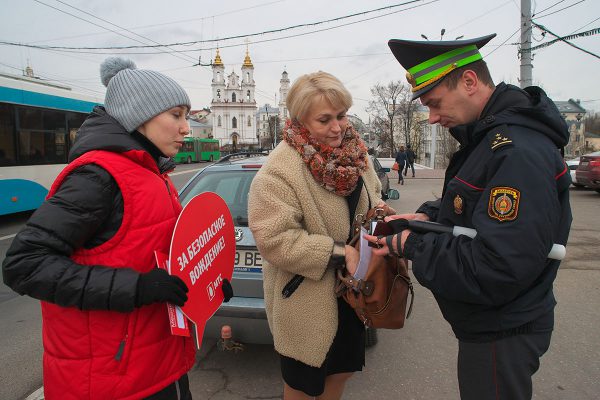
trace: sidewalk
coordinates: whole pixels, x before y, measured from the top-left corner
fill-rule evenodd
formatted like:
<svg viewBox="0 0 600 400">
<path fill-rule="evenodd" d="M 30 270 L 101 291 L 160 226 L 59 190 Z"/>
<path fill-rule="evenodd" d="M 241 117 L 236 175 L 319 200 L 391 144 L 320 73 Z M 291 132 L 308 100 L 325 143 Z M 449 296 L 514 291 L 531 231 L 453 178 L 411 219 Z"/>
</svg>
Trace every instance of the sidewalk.
<svg viewBox="0 0 600 400">
<path fill-rule="evenodd" d="M 415 178 L 412 177 L 412 172 L 409 167 L 409 169 L 406 176 L 403 177 L 407 180 L 418 179 L 443 179 L 445 175 L 445 169 L 418 169 L 415 165 Z M 391 171 L 388 174 L 388 178 L 398 180 L 398 171 Z"/>
<path fill-rule="evenodd" d="M 443 179 L 445 175 L 445 169 L 432 169 L 429 167 L 421 165 L 422 164 L 414 163 L 415 171 L 415 179 Z M 394 163 L 394 158 L 376 158 L 384 168 L 391 168 Z M 391 170 L 388 174 L 388 178 L 398 180 L 398 175 L 396 171 Z M 412 171 L 409 169 L 404 179 L 412 179 Z"/>
</svg>

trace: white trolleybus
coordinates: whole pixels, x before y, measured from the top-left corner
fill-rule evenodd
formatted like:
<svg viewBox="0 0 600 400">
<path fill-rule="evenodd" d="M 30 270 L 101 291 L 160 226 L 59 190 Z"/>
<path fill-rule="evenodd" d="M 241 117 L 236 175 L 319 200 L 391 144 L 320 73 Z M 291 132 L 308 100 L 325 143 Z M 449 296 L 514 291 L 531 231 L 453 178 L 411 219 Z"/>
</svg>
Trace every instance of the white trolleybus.
<svg viewBox="0 0 600 400">
<path fill-rule="evenodd" d="M 44 200 L 53 181 L 66 164 L 69 151 L 77 131 L 94 106 L 100 104 L 100 99 L 75 93 L 68 87 L 50 83 L 34 78 L 0 74 L 0 215 L 36 209 Z"/>
</svg>

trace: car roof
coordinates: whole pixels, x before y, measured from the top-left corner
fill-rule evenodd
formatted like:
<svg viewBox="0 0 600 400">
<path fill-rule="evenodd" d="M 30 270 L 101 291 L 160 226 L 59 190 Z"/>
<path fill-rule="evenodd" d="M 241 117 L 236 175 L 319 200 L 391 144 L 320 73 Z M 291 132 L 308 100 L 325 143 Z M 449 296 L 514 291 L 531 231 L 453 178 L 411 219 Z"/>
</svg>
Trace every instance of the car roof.
<svg viewBox="0 0 600 400">
<path fill-rule="evenodd" d="M 205 168 L 205 170 L 230 170 L 243 169 L 243 166 L 252 165 L 262 166 L 267 159 L 268 155 L 267 153 L 235 153 L 224 156 L 213 164 Z"/>
</svg>

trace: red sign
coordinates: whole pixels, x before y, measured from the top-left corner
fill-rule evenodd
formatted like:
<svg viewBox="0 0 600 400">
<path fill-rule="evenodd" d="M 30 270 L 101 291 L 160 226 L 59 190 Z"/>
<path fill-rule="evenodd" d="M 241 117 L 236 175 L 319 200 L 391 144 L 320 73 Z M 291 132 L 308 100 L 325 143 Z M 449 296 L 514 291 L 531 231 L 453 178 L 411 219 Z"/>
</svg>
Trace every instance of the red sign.
<svg viewBox="0 0 600 400">
<path fill-rule="evenodd" d="M 233 272 L 235 253 L 235 238 L 233 221 L 225 201 L 215 193 L 207 192 L 194 197 L 181 212 L 175 227 L 171 244 L 169 260 L 169 273 L 179 277 L 185 282 L 189 290 L 187 302 L 181 309 L 186 316 L 195 323 L 197 347 L 200 348 L 205 325 L 207 320 L 215 313 L 224 299 L 221 287 L 223 279 L 231 280 Z"/>
<path fill-rule="evenodd" d="M 188 324 L 188 320 L 182 312 L 180 307 L 167 303 L 167 308 L 169 319 L 170 324 L 171 334 L 175 335 L 188 337 L 190 336 L 190 332 Z M 158 267 L 168 272 L 169 270 L 169 256 L 159 251 L 155 251 L 155 258 L 157 262 Z"/>
</svg>

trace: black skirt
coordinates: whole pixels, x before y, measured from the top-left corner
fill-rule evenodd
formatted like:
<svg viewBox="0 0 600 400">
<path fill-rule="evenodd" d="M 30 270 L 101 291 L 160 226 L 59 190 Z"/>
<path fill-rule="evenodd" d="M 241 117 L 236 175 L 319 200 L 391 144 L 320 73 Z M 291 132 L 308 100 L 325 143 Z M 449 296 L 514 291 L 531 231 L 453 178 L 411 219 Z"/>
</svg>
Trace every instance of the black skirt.
<svg viewBox="0 0 600 400">
<path fill-rule="evenodd" d="M 282 377 L 285 383 L 292 388 L 303 392 L 310 396 L 318 396 L 324 392 L 325 380 L 328 375 L 361 371 L 365 363 L 365 328 L 352 309 L 343 298 L 338 298 L 338 326 L 335 337 L 322 366 L 318 368 L 310 366 L 292 358 L 280 355 Z"/>
</svg>

